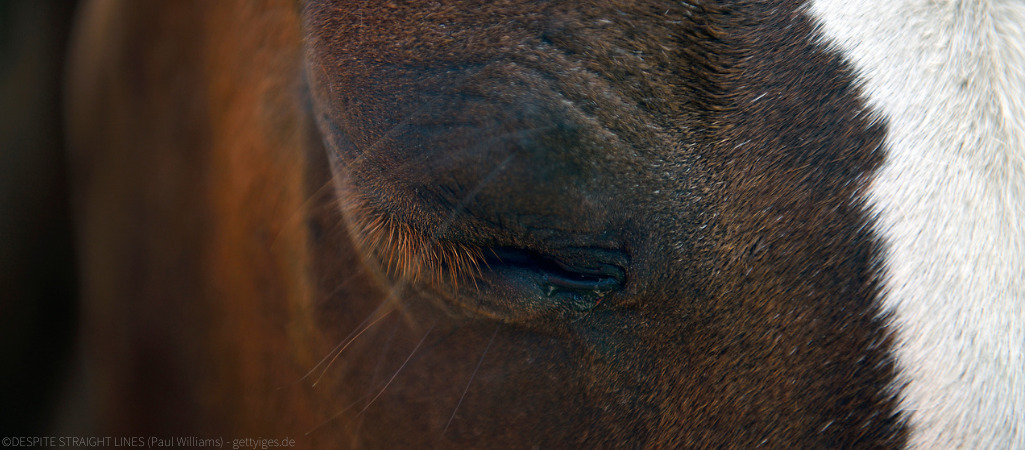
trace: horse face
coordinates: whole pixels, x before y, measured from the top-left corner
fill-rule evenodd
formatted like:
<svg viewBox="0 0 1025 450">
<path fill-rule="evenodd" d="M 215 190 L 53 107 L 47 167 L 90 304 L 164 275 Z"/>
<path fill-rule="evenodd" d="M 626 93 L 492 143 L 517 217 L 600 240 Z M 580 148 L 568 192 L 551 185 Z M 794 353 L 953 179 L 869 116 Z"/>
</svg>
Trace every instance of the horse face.
<svg viewBox="0 0 1025 450">
<path fill-rule="evenodd" d="M 603 22 L 612 6 L 468 2 L 464 4 L 345 6 L 314 2 L 305 9 L 307 74 L 347 225 L 368 269 L 382 275 L 382 295 L 407 314 L 407 349 L 391 358 L 415 357 L 368 411 L 361 434 L 366 440 L 399 439 L 389 429 L 415 424 L 431 431 L 429 440 L 576 443 L 650 439 L 659 427 L 660 361 L 681 350 L 656 338 L 671 332 L 665 325 L 687 315 L 701 298 L 692 287 L 709 268 L 699 264 L 697 230 L 707 227 L 709 213 L 702 216 L 700 189 L 708 181 L 685 148 L 684 130 L 697 128 L 696 121 L 668 117 L 665 112 L 682 105 L 663 83 L 680 81 L 658 41 L 632 39 L 631 35 L 664 33 L 640 23 L 625 29 Z M 633 50 L 659 55 L 661 64 L 641 67 Z M 432 351 L 410 350 L 421 337 L 434 343 Z M 602 46 L 602 55 L 572 57 Z M 417 401 L 425 390 L 436 394 L 432 401 Z M 685 14 L 680 6 L 671 6 L 672 18 Z M 369 362 L 381 356 L 370 350 L 364 357 Z M 638 5 L 644 11 L 666 5 Z"/>
<path fill-rule="evenodd" d="M 378 274 L 387 306 L 404 312 L 409 326 L 401 328 L 409 364 L 393 370 L 397 378 L 363 414 L 361 438 L 394 444 L 392 430 L 415 426 L 439 442 L 497 441 L 587 445 L 626 441 L 667 445 L 826 445 L 839 442 L 895 445 L 904 438 L 889 392 L 851 387 L 888 386 L 893 370 L 886 348 L 890 339 L 874 307 L 876 245 L 855 194 L 877 163 L 881 129 L 855 114 L 864 108 L 840 59 L 813 45 L 810 21 L 793 10 L 651 1 L 630 3 L 484 2 L 345 4 L 312 1 L 304 10 L 306 66 L 316 117 L 330 157 L 335 188 L 350 233 L 369 271 Z M 381 354 L 372 351 L 353 357 L 368 367 Z M 871 423 L 867 434 L 853 423 Z"/>
<path fill-rule="evenodd" d="M 1014 11 L 977 16 L 995 22 L 993 35 L 965 35 L 959 24 L 927 19 L 976 11 L 896 7 L 883 24 L 844 2 L 563 2 L 559 1 L 333 2 L 311 0 L 297 10 L 292 2 L 94 3 L 84 10 L 71 71 L 69 111 L 83 272 L 84 317 L 100 429 L 113 434 L 289 435 L 317 447 L 529 446 L 776 447 L 1013 447 L 1021 442 L 1021 225 L 1023 168 L 1014 155 L 1024 141 L 1018 97 L 988 87 L 1022 85 L 1019 70 L 994 70 L 972 84 L 946 72 L 1015 57 Z M 954 36 L 935 46 L 933 36 Z"/>
</svg>

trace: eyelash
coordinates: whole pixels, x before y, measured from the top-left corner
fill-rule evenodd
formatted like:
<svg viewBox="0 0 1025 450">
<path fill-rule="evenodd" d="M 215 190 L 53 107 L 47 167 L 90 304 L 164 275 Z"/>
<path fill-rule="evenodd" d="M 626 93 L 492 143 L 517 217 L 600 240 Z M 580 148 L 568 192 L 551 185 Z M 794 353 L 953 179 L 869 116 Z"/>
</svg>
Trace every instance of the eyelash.
<svg viewBox="0 0 1025 450">
<path fill-rule="evenodd" d="M 483 251 L 478 247 L 442 240 L 427 236 L 406 224 L 385 215 L 377 214 L 358 200 L 350 199 L 346 209 L 350 222 L 350 230 L 357 245 L 375 260 L 388 275 L 413 283 L 424 283 L 436 289 L 447 284 L 458 290 L 460 283 L 468 280 L 474 282 L 481 274 L 481 265 L 484 261 Z"/>
</svg>

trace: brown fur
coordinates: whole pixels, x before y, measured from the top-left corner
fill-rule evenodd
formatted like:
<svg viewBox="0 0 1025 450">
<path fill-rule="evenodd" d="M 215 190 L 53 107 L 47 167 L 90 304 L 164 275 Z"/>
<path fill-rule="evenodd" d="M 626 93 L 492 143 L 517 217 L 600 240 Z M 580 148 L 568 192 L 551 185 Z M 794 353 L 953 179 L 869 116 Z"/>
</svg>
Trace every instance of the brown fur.
<svg viewBox="0 0 1025 450">
<path fill-rule="evenodd" d="M 191 433 L 296 439 L 304 447 L 542 446 L 767 447 L 900 447 L 906 433 L 885 386 L 893 379 L 889 334 L 875 307 L 877 245 L 856 195 L 879 162 L 883 127 L 869 123 L 843 60 L 815 46 L 810 23 L 789 2 L 463 2 L 311 2 L 301 10 L 290 2 L 95 2 L 84 12 L 71 73 L 71 123 L 89 349 L 99 431 L 130 434 Z M 532 283 L 576 272 L 607 283 L 593 293 L 547 291 Z"/>
</svg>

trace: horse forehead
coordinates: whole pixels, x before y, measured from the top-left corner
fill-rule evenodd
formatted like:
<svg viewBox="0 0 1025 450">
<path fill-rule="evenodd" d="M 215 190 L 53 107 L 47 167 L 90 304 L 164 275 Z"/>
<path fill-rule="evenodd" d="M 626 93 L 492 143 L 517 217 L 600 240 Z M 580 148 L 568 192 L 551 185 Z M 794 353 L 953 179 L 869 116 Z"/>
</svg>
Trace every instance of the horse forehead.
<svg viewBox="0 0 1025 450">
<path fill-rule="evenodd" d="M 357 108 L 366 112 L 362 126 L 374 127 L 377 116 L 386 116 L 392 124 L 402 121 L 430 101 L 439 116 L 451 112 L 437 101 L 445 97 L 463 97 L 464 102 L 449 109 L 469 110 L 470 100 L 482 99 L 525 114 L 547 115 L 558 118 L 558 102 L 581 103 L 580 107 L 600 110 L 607 109 L 626 117 L 640 116 L 654 127 L 667 115 L 649 113 L 650 109 L 662 113 L 678 94 L 661 80 L 672 70 L 681 45 L 669 37 L 674 24 L 687 14 L 686 9 L 672 2 L 663 9 L 659 2 L 641 2 L 634 6 L 591 4 L 585 7 L 559 2 L 506 2 L 495 4 L 348 5 L 342 8 L 326 4 L 310 4 L 304 12 L 307 46 L 313 81 L 327 84 L 337 98 L 360 98 Z M 665 20 L 638 20 L 636 16 L 658 10 Z M 620 111 L 643 97 L 646 107 Z"/>
</svg>

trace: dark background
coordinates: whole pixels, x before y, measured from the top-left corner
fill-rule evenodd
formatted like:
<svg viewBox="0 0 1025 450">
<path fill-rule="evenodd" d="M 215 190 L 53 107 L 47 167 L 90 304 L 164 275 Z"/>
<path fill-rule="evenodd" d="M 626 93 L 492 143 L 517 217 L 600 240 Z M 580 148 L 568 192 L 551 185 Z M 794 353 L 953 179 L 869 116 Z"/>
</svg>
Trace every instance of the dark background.
<svg viewBox="0 0 1025 450">
<path fill-rule="evenodd" d="M 0 436 L 35 436 L 53 434 L 66 419 L 58 419 L 72 392 L 76 376 L 71 376 L 76 330 L 75 278 L 72 221 L 66 176 L 62 106 L 65 55 L 75 2 L 55 0 L 0 0 Z"/>
</svg>

